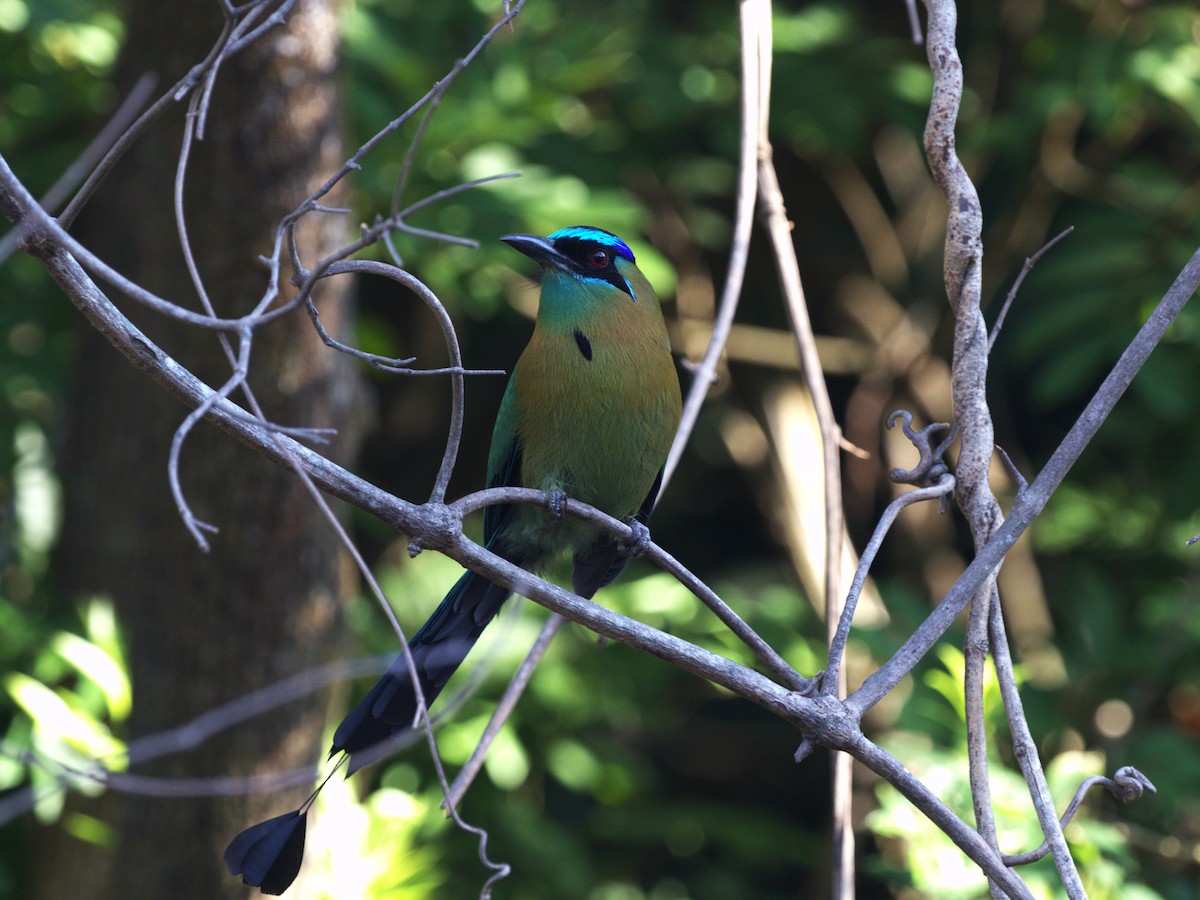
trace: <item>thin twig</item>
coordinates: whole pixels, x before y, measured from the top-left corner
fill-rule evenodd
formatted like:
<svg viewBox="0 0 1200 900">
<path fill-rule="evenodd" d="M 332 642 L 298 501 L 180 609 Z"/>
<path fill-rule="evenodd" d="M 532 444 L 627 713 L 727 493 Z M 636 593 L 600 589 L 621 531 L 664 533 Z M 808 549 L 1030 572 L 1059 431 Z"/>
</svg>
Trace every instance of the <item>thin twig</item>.
<svg viewBox="0 0 1200 900">
<path fill-rule="evenodd" d="M 196 263 L 188 232 L 184 204 L 185 181 L 198 117 L 196 108 L 201 99 L 209 95 L 215 72 L 215 63 L 204 91 L 191 97 L 175 174 L 173 200 L 176 228 L 189 277 L 205 312 L 215 318 L 216 314 Z M 209 546 L 203 531 L 216 532 L 216 527 L 196 519 L 183 493 L 179 470 L 179 462 L 182 446 L 192 427 L 203 417 L 206 408 L 202 405 L 192 412 L 178 427 L 173 437 L 168 460 L 168 479 L 177 508 L 186 527 L 202 551 L 208 552 Z M 222 351 L 233 368 L 233 375 L 216 393 L 227 398 L 236 388 L 244 386 L 248 371 L 253 332 L 247 327 L 240 332 L 239 351 L 235 352 L 227 335 L 219 332 L 218 337 Z"/>
<path fill-rule="evenodd" d="M 742 10 L 753 22 L 753 37 L 743 37 L 743 43 L 751 46 L 757 62 L 760 98 L 759 105 L 757 171 L 761 215 L 771 240 L 780 281 L 800 357 L 801 367 L 816 413 L 822 444 L 825 542 L 824 577 L 824 602 L 828 645 L 832 646 L 838 629 L 843 606 L 841 581 L 844 525 L 840 463 L 841 430 L 834 415 L 816 345 L 801 278 L 789 221 L 773 160 L 773 150 L 769 136 L 769 121 L 772 51 L 771 5 L 769 0 L 743 1 Z M 831 896 L 837 900 L 852 900 L 855 894 L 855 844 L 852 819 L 852 769 L 850 756 L 834 753 L 832 763 L 834 872 Z M 843 698 L 846 691 L 845 672 L 840 668 L 832 673 L 827 684 Z"/>
<path fill-rule="evenodd" d="M 424 283 L 406 271 L 386 263 L 374 261 L 357 260 L 330 265 L 327 271 L 329 275 L 351 272 L 370 273 L 393 279 L 415 293 L 433 314 L 442 331 L 451 365 L 451 412 L 449 432 L 443 456 L 429 500 L 435 503 L 442 503 L 456 461 L 463 429 L 463 410 L 465 399 L 465 384 L 461 352 L 453 322 L 441 301 Z"/>
<path fill-rule="evenodd" d="M 922 45 L 924 38 L 921 30 L 916 1 L 917 0 L 905 0 L 905 4 L 910 28 L 911 39 L 914 45 Z"/>
<path fill-rule="evenodd" d="M 526 658 L 513 676 L 496 706 L 483 733 L 469 758 L 460 770 L 450 788 L 446 802 L 456 806 L 462 802 L 466 792 L 481 769 L 488 751 L 515 708 L 535 670 L 555 636 L 567 620 L 555 614 L 551 614 L 542 627 Z"/>
<path fill-rule="evenodd" d="M 448 813 L 459 829 L 475 835 L 478 840 L 478 855 L 484 866 L 493 872 L 481 891 L 481 897 L 490 896 L 491 886 L 510 873 L 511 867 L 506 863 L 492 861 L 487 853 L 488 831 L 467 822 L 458 814 L 451 795 L 422 684 L 411 649 L 401 626 L 377 581 L 338 518 L 334 515 L 326 500 L 318 491 L 311 477 L 303 470 L 294 455 L 289 461 L 297 472 L 316 503 L 335 530 L 339 539 L 350 553 L 388 619 L 398 639 L 415 697 L 417 723 L 426 740 Z"/>
<path fill-rule="evenodd" d="M 454 67 L 436 84 L 402 114 L 387 124 L 361 145 L 342 166 L 308 197 L 292 215 L 293 220 L 299 218 L 315 203 L 327 194 L 348 174 L 361 168 L 361 160 L 376 146 L 388 136 L 404 125 L 408 120 L 436 97 L 441 95 L 465 68 L 473 61 L 501 30 L 512 22 L 523 8 L 527 0 L 517 0 L 506 8 L 503 16 L 487 31 L 467 54 L 457 61 Z"/>
<path fill-rule="evenodd" d="M 761 102 L 758 63 L 745 51 L 742 55 L 742 88 L 741 121 L 736 203 L 729 263 L 709 343 L 701 360 L 693 369 L 693 378 L 684 401 L 680 423 L 665 463 L 659 497 L 663 496 L 690 437 L 709 389 L 716 379 L 716 371 L 730 333 L 740 297 L 746 269 L 756 196 L 756 166 Z M 745 1 L 741 6 L 742 30 L 744 35 L 754 25 Z"/>
<path fill-rule="evenodd" d="M 828 680 L 823 687 L 823 691 L 828 694 L 834 693 L 834 686 L 839 683 L 843 657 L 857 603 L 872 565 L 886 535 L 901 511 L 914 503 L 932 499 L 942 499 L 954 490 L 954 476 L 944 472 L 935 485 L 906 492 L 892 501 L 882 514 L 868 543 L 864 548 L 844 605 L 834 637 L 830 644 L 825 676 Z"/>
<path fill-rule="evenodd" d="M 405 154 L 393 191 L 390 209 L 392 216 L 398 220 L 404 218 L 399 215 L 401 199 L 418 150 L 434 113 L 440 104 L 441 92 L 431 98 Z"/>
<path fill-rule="evenodd" d="M 253 30 L 240 36 L 235 44 L 231 47 L 226 55 L 230 56 L 240 51 L 260 38 L 266 31 L 283 23 L 286 16 L 295 5 L 298 0 L 284 0 L 284 2 L 271 9 L 270 16 Z M 263 4 L 269 8 L 271 4 Z"/>
<path fill-rule="evenodd" d="M 487 847 L 489 836 L 487 830 L 464 821 L 457 809 L 457 805 L 451 801 L 451 791 L 432 729 L 428 727 L 427 716 L 423 703 L 419 703 L 419 714 L 426 719 L 425 732 L 437 778 L 445 800 L 444 805 L 448 815 L 460 830 L 473 834 L 478 838 L 477 851 L 481 863 L 494 873 L 483 885 L 480 895 L 481 900 L 491 897 L 491 889 L 496 883 L 511 874 L 511 867 L 508 863 L 494 861 L 488 856 Z"/>
<path fill-rule="evenodd" d="M 142 781 L 111 781 L 117 766 L 131 767 L 158 758 L 195 749 L 217 734 L 281 706 L 310 695 L 333 684 L 385 671 L 391 656 L 377 655 L 363 658 L 336 661 L 302 672 L 241 696 L 198 715 L 184 724 L 129 741 L 121 755 L 95 761 L 95 766 L 77 773 L 128 793 L 147 793 L 157 796 L 203 796 L 205 783 L 213 787 L 206 792 L 227 794 L 264 792 L 313 781 L 312 765 L 282 773 L 244 778 L 185 779 L 139 776 Z M 40 792 L 32 788 L 0 798 L 0 826 L 33 808 L 41 796 L 59 789 L 53 784 Z M 4 748 L 0 752 L 23 763 L 51 770 L 66 764 L 27 749 L 11 752 Z M 181 781 L 184 785 L 176 789 L 170 786 Z"/>
<path fill-rule="evenodd" d="M 308 765 L 262 775 L 198 777 L 193 778 L 149 776 L 112 771 L 95 762 L 82 763 L 78 760 L 67 761 L 25 749 L 11 752 L 0 746 L 0 755 L 6 756 L 23 765 L 34 766 L 53 777 L 52 784 L 31 786 L 0 799 L 0 822 L 9 821 L 29 811 L 45 798 L 76 786 L 77 782 L 82 781 L 124 794 L 165 798 L 232 796 L 277 792 L 289 788 L 313 782 L 313 767 Z"/>
<path fill-rule="evenodd" d="M 135 117 L 148 100 L 156 80 L 154 74 L 144 73 L 138 80 L 107 122 L 78 157 L 64 170 L 62 174 L 40 199 L 40 205 L 45 211 L 53 213 L 66 199 L 69 194 L 94 168 L 119 138 L 129 130 Z M 14 228 L 0 239 L 0 264 L 17 248 L 21 232 L 20 228 Z"/>
<path fill-rule="evenodd" d="M 205 59 L 194 67 L 168 90 L 129 127 L 111 147 L 58 218 L 63 229 L 68 229 L 96 190 L 119 160 L 139 136 L 161 115 L 195 88 L 214 61 L 222 51 L 229 36 L 230 26 L 227 22 Z"/>
<path fill-rule="evenodd" d="M 989 580 L 991 591 L 988 625 L 999 684 L 1012 739 L 1014 756 L 1025 779 L 1046 840 L 1044 846 L 1053 849 L 1058 841 L 1051 835 L 1058 835 L 1066 851 L 1063 829 L 1068 819 L 1058 820 L 1053 797 L 1038 758 L 1037 747 L 1029 727 L 1017 683 L 1004 623 L 1000 598 L 993 579 Z M 1055 817 L 1052 825 L 1044 820 L 1047 815 Z"/>
<path fill-rule="evenodd" d="M 964 641 L 964 708 L 971 796 L 976 828 L 983 840 L 999 853 L 998 836 L 990 789 L 989 764 L 984 693 L 988 652 L 988 605 L 979 601 L 978 596 L 969 606 L 967 631 Z M 1004 900 L 1005 896 L 993 879 L 989 879 L 989 890 L 995 900 Z M 983 589 L 990 596 L 995 592 L 995 575 L 988 578 Z"/>
<path fill-rule="evenodd" d="M 1060 820 L 1061 827 L 1065 828 L 1074 816 L 1087 793 L 1092 787 L 1102 786 L 1112 795 L 1123 802 L 1128 803 L 1140 798 L 1145 791 L 1157 793 L 1155 786 L 1141 773 L 1132 766 L 1118 768 L 1112 779 L 1102 776 L 1089 776 L 1080 785 Z M 1011 867 L 1032 863 L 1044 857 L 1048 851 L 1048 844 L 1044 841 L 1035 850 L 1021 854 L 1007 855 L 1003 857 L 1005 864 Z"/>
<path fill-rule="evenodd" d="M 1069 226 L 1042 246 L 1036 253 L 1026 259 L 1022 268 L 1009 291 L 994 323 L 988 339 L 988 351 L 991 351 L 1003 325 L 1008 312 L 1025 278 L 1044 254 L 1073 231 L 1074 226 Z"/>
</svg>

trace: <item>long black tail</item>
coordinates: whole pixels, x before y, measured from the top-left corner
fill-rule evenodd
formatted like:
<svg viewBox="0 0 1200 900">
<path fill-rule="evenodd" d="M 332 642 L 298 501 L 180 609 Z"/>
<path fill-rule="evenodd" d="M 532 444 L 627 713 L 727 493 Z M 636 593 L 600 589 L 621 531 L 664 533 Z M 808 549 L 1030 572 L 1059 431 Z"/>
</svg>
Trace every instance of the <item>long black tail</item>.
<svg viewBox="0 0 1200 900">
<path fill-rule="evenodd" d="M 468 570 L 454 586 L 434 612 L 409 643 L 425 703 L 430 705 L 465 658 L 489 622 L 496 616 L 511 592 Z M 353 755 L 411 727 L 416 714 L 417 702 L 405 656 L 400 655 L 365 697 L 344 719 L 335 732 L 330 756 L 342 751 L 352 754 L 347 774 L 357 770 Z"/>
</svg>

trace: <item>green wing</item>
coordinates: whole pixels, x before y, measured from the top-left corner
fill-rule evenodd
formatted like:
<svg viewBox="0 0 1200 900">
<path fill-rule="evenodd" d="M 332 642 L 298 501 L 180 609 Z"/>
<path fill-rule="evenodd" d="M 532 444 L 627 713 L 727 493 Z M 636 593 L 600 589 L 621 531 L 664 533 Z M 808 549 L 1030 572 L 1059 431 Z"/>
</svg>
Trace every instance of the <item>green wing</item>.
<svg viewBox="0 0 1200 900">
<path fill-rule="evenodd" d="M 488 463 L 487 484 L 488 488 L 511 486 L 520 486 L 521 460 L 522 455 L 516 432 L 515 367 L 501 402 L 494 427 Z M 511 504 L 495 504 L 484 509 L 484 546 L 490 546 L 512 514 L 513 508 Z"/>
</svg>

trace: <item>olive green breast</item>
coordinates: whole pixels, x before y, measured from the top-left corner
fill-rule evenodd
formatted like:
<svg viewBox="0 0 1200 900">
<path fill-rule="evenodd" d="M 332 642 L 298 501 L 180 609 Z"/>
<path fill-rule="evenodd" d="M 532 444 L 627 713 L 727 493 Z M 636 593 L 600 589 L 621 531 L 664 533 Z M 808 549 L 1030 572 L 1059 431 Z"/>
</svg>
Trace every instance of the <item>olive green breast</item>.
<svg viewBox="0 0 1200 900">
<path fill-rule="evenodd" d="M 516 433 L 522 456 L 521 484 L 546 491 L 560 490 L 621 520 L 635 514 L 649 493 L 664 462 L 679 421 L 680 395 L 677 373 L 667 345 L 661 315 L 656 304 L 629 304 L 620 315 L 594 317 L 572 329 L 537 327 L 514 373 Z M 592 531 L 567 522 L 557 523 L 553 533 L 547 532 L 548 515 L 524 513 L 519 527 L 526 538 L 562 549 L 577 549 L 595 537 Z"/>
</svg>

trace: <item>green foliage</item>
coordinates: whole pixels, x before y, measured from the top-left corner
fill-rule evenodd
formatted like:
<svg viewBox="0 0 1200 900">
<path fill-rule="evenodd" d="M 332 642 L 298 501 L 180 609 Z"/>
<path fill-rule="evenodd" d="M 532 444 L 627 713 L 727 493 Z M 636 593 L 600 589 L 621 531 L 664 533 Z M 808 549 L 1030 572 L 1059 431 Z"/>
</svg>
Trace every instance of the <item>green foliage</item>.
<svg viewBox="0 0 1200 900">
<path fill-rule="evenodd" d="M 950 839 L 920 813 L 891 785 L 882 781 L 875 791 L 880 805 L 866 819 L 871 832 L 884 839 L 882 869 L 931 900 L 957 900 L 988 896 L 986 879 Z M 897 731 L 885 745 L 932 791 L 966 822 L 973 822 L 962 685 L 966 665 L 962 652 L 945 644 L 936 650 L 942 666 L 925 672 L 924 681 L 938 701 L 927 704 L 929 718 L 943 720 L 949 741 L 940 747 L 922 733 Z M 1127 843 L 1127 833 L 1119 825 L 1094 819 L 1088 812 L 1098 804 L 1094 797 L 1074 818 L 1065 832 L 1090 898 L 1160 898 L 1159 894 L 1128 878 L 1136 865 Z M 997 763 L 994 747 L 989 779 L 999 844 L 1004 853 L 1022 853 L 1037 847 L 1043 839 L 1024 779 L 1012 763 Z M 1064 804 L 1083 780 L 1115 768 L 1100 753 L 1071 750 L 1043 759 L 1051 795 Z M 1049 857 L 1020 871 L 1036 897 L 1049 899 L 1061 894 L 1061 883 Z M 1004 715 L 993 667 L 988 664 L 984 692 L 988 715 L 989 744 L 1003 724 Z"/>
<path fill-rule="evenodd" d="M 129 716 L 132 697 L 111 603 L 97 597 L 86 604 L 82 612 L 82 634 L 62 630 L 39 637 L 28 671 L 8 670 L 13 661 L 0 658 L 6 671 L 0 679 L 0 691 L 15 714 L 9 717 L 3 741 L 5 760 L 0 769 L 0 791 L 28 782 L 35 791 L 34 813 L 43 822 L 51 822 L 60 817 L 68 788 L 93 796 L 103 788 L 96 778 L 96 765 L 124 769 L 124 745 L 113 729 Z M 84 828 L 84 832 L 104 840 L 102 832 Z"/>
<path fill-rule="evenodd" d="M 907 884 L 930 900 L 962 900 L 989 896 L 985 877 L 944 834 L 926 819 L 892 786 L 883 782 L 876 791 L 880 806 L 868 816 L 867 826 L 883 839 L 883 864 L 896 880 Z M 1163 896 L 1129 877 L 1136 866 L 1123 828 L 1090 818 L 1085 806 L 1065 832 L 1089 897 L 1105 900 L 1123 898 L 1150 900 Z M 965 748 L 950 750 L 932 747 L 918 735 L 899 735 L 887 748 L 900 756 L 919 779 L 966 821 L 972 821 L 972 806 Z M 1000 845 L 1004 852 L 1020 853 L 1035 847 L 1043 840 L 1024 780 L 1016 770 L 992 765 L 990 783 Z M 1047 761 L 1047 778 L 1052 796 L 1068 798 L 1083 779 L 1105 772 L 1105 761 L 1101 754 L 1069 751 Z M 1049 857 L 1019 870 L 1036 898 L 1060 897 L 1061 883 Z"/>
</svg>

